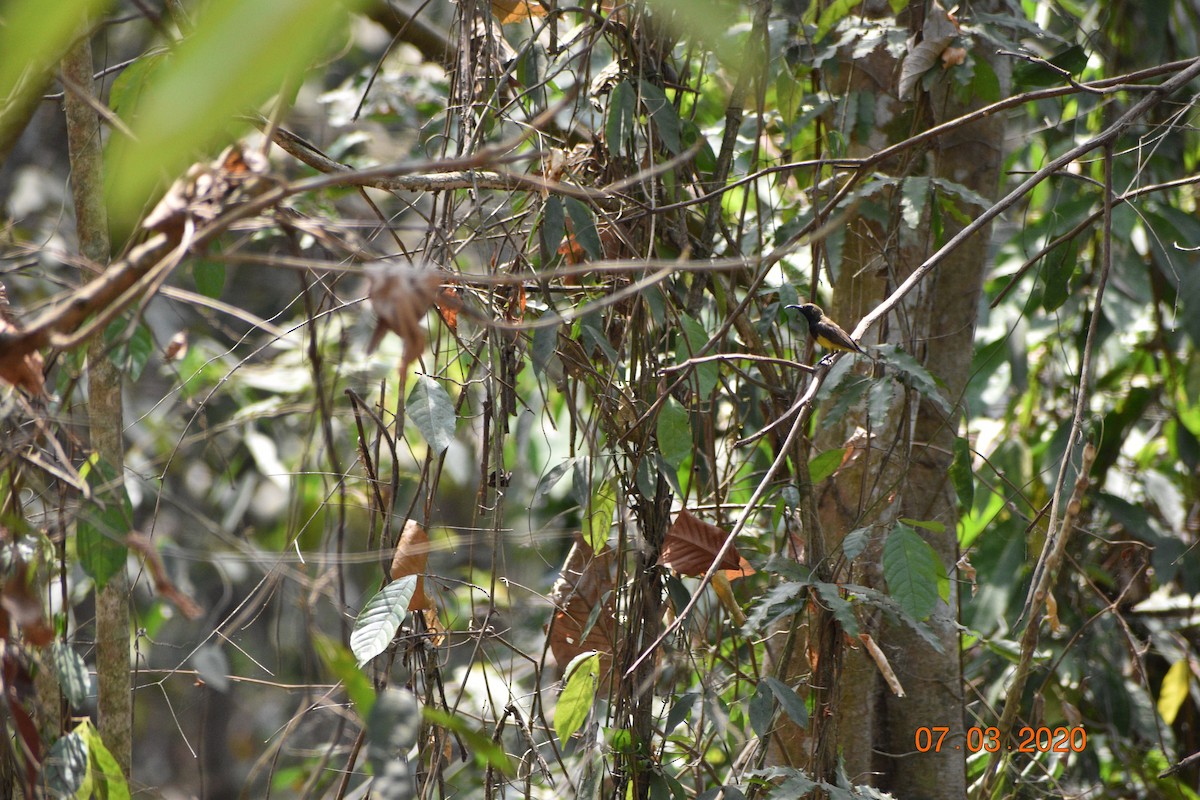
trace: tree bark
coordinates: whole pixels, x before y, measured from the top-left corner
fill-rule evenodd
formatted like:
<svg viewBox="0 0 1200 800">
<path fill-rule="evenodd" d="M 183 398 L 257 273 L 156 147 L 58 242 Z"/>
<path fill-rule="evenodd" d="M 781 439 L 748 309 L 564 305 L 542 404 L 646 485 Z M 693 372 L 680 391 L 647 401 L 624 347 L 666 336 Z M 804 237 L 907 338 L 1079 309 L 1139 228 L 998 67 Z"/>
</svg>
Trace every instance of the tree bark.
<svg viewBox="0 0 1200 800">
<path fill-rule="evenodd" d="M 885 419 L 868 419 L 864 409 L 848 415 L 841 426 L 820 425 L 813 452 L 855 446 L 854 454 L 832 478 L 814 489 L 817 532 L 825 558 L 838 558 L 845 535 L 856 528 L 871 528 L 872 543 L 837 580 L 858 583 L 887 592 L 881 564 L 882 542 L 900 517 L 941 523 L 944 532 L 918 531 L 937 554 L 950 578 L 949 602 L 939 601 L 927 622 L 944 649 L 940 654 L 906 625 L 896 625 L 877 613 L 860 613 L 862 628 L 882 647 L 906 694 L 897 698 L 864 648 L 846 649 L 842 656 L 835 709 L 839 744 L 847 775 L 856 783 L 869 783 L 899 796 L 959 800 L 966 795 L 963 687 L 958 629 L 956 499 L 948 477 L 973 350 L 976 316 L 986 264 L 988 233 L 986 229 L 955 252 L 934 274 L 901 302 L 877 332 L 878 341 L 899 345 L 945 383 L 942 392 L 954 410 L 948 417 L 934 401 L 898 383 Z M 890 197 L 886 205 L 893 210 L 890 221 L 853 215 L 848 221 L 840 268 L 834 278 L 833 316 L 848 329 L 893 290 L 936 248 L 927 207 L 916 230 L 899 218 L 899 197 Z M 854 100 L 852 92 L 874 96 L 874 127 L 863 141 L 851 142 L 852 155 L 867 155 L 922 128 L 962 115 L 984 104 L 978 97 L 965 104 L 954 99 L 951 80 L 937 82 L 943 89 L 913 99 L 911 107 L 896 100 L 900 64 L 880 48 L 868 56 L 843 62 L 836 91 Z M 997 194 L 1002 157 L 1003 121 L 994 117 L 943 136 L 926 152 L 911 153 L 884 168 L 891 177 L 927 176 L 957 183 L 990 199 Z M 918 728 L 949 727 L 940 752 L 917 753 L 914 738 Z M 813 640 L 793 654 L 791 676 L 804 675 L 819 643 Z M 980 46 L 971 52 L 976 60 L 989 60 L 1006 88 L 1004 66 Z M 898 117 L 914 114 L 913 130 L 899 131 Z M 960 229 L 943 213 L 945 240 Z M 867 3 L 866 13 L 888 14 L 885 3 Z M 876 383 L 893 380 L 875 368 L 871 379 Z M 908 19 L 910 30 L 921 30 L 921 19 Z M 873 369 L 864 362 L 855 367 L 863 372 Z M 794 752 L 787 760 L 805 762 Z"/>
<path fill-rule="evenodd" d="M 95 102 L 91 42 L 84 38 L 68 53 L 61 66 L 69 84 L 64 98 L 71 169 L 71 184 L 80 254 L 93 265 L 102 268 L 109 263 L 111 250 L 104 199 L 100 118 L 90 102 Z M 130 778 L 132 714 L 128 575 L 122 568 L 107 583 L 96 597 L 96 624 L 98 693 L 98 728 L 105 743 L 126 776 Z M 124 495 L 124 474 L 122 374 L 109 357 L 102 335 L 96 336 L 88 346 L 88 409 L 91 448 L 114 469 L 118 483 L 111 491 L 117 499 Z"/>
</svg>

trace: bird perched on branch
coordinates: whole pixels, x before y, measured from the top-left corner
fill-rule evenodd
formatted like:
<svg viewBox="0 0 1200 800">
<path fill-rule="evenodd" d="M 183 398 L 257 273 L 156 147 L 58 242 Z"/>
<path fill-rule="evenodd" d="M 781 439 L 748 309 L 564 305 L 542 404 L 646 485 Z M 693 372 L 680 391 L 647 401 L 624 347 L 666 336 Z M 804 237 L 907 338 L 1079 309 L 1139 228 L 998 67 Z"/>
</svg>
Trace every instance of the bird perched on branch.
<svg viewBox="0 0 1200 800">
<path fill-rule="evenodd" d="M 806 319 L 810 333 L 817 343 L 828 350 L 835 351 L 857 352 L 866 355 L 865 351 L 835 322 L 827 316 L 820 307 L 812 303 L 807 303 L 800 305 L 786 305 L 787 309 L 797 309 Z"/>
</svg>

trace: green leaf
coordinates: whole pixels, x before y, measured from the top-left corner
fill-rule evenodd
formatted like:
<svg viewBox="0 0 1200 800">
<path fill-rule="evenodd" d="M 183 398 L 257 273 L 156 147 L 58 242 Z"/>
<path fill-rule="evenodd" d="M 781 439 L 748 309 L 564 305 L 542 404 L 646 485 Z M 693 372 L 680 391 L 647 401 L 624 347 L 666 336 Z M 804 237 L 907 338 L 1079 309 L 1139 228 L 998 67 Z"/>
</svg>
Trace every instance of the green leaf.
<svg viewBox="0 0 1200 800">
<path fill-rule="evenodd" d="M 765 686 L 772 692 L 789 718 L 800 728 L 805 728 L 808 724 L 808 710 L 804 699 L 797 694 L 795 690 L 774 677 L 767 676 L 760 679 L 759 687 Z"/>
<path fill-rule="evenodd" d="M 842 543 L 842 547 L 843 553 L 847 559 L 852 561 L 855 558 L 864 550 L 869 543 L 872 531 L 869 527 L 854 529 L 844 537 Z"/>
<path fill-rule="evenodd" d="M 691 455 L 693 447 L 693 439 L 688 412 L 673 398 L 668 398 L 660 410 L 657 421 L 656 433 L 659 448 L 664 460 L 677 471 L 687 457 Z"/>
<path fill-rule="evenodd" d="M 1188 657 L 1185 657 L 1171 665 L 1163 679 L 1157 703 L 1157 709 L 1164 722 L 1168 725 L 1173 724 L 1181 707 L 1188 697 L 1191 674 Z"/>
<path fill-rule="evenodd" d="M 911 527 L 899 522 L 889 535 L 884 545 L 882 561 L 885 579 L 891 595 L 904 610 L 918 620 L 926 619 L 934 607 L 938 598 L 938 581 L 937 556 L 930 545 Z"/>
<path fill-rule="evenodd" d="M 48 3 L 43 0 L 11 0 L 3 5 L 3 23 L 0 27 L 0 112 L 5 127 L 9 124 L 8 115 L 23 102 L 28 102 L 30 93 L 43 91 L 41 77 L 54 69 L 78 34 L 87 28 L 91 20 L 111 3 L 106 0 L 80 0 Z"/>
<path fill-rule="evenodd" d="M 325 667 L 343 684 L 350 699 L 357 709 L 360 717 L 365 720 L 369 717 L 376 698 L 375 691 L 368 677 L 358 668 L 354 655 L 339 642 L 317 631 L 312 634 L 312 642 L 315 651 Z"/>
<path fill-rule="evenodd" d="M 453 402 L 443 387 L 432 376 L 420 375 L 409 397 L 406 407 L 410 417 L 429 445 L 435 455 L 443 453 L 450 445 L 454 438 L 457 419 L 455 413 Z"/>
<path fill-rule="evenodd" d="M 817 31 L 814 37 L 814 41 L 820 41 L 839 22 L 848 15 L 851 10 L 859 4 L 862 0 L 833 0 L 821 10 L 817 23 Z"/>
<path fill-rule="evenodd" d="M 772 694 L 766 685 L 760 681 L 748 703 L 747 714 L 751 727 L 757 736 L 764 737 L 770 732 L 770 728 L 774 713 L 774 702 L 772 698 Z"/>
<path fill-rule="evenodd" d="M 538 230 L 542 256 L 543 265 L 548 266 L 557 259 L 559 249 L 565 235 L 565 219 L 562 201 L 555 195 L 551 195 L 546 198 L 544 205 L 541 223 Z"/>
<path fill-rule="evenodd" d="M 476 729 L 465 717 L 425 705 L 422 710 L 424 717 L 430 722 L 457 734 L 466 743 L 466 750 L 471 753 L 477 765 L 485 768 L 490 766 L 507 776 L 513 776 L 516 772 L 503 746 L 494 740 L 487 734 Z"/>
<path fill-rule="evenodd" d="M 820 596 L 821 600 L 830 610 L 834 617 L 841 625 L 845 633 L 851 636 L 857 636 L 859 631 L 857 619 L 854 614 L 852 604 L 842 596 L 840 587 L 835 584 L 823 582 L 814 582 L 813 587 Z"/>
<path fill-rule="evenodd" d="M 50 749 L 43 766 L 43 779 L 51 796 L 56 797 L 74 797 L 84 785 L 88 774 L 88 752 L 86 743 L 79 733 L 72 731 L 56 741 Z"/>
<path fill-rule="evenodd" d="M 57 639 L 51 646 L 51 659 L 61 687 L 71 706 L 75 708 L 82 708 L 92 691 L 92 680 L 84 660 L 70 645 Z"/>
<path fill-rule="evenodd" d="M 577 656 L 570 662 L 565 673 L 565 684 L 556 704 L 554 714 L 554 723 L 555 733 L 564 746 L 573 734 L 581 728 L 592 708 L 598 682 L 600 658 L 599 653 L 592 651 Z"/>
<path fill-rule="evenodd" d="M 366 603 L 356 619 L 350 638 L 350 646 L 360 668 L 372 659 L 385 651 L 408 612 L 408 606 L 416 589 L 417 575 L 407 575 L 386 585 Z"/>
<path fill-rule="evenodd" d="M 667 97 L 663 89 L 643 79 L 640 83 L 643 105 L 653 122 L 659 136 L 667 150 L 674 155 L 682 153 L 681 140 L 681 122 L 676 110 Z"/>
<path fill-rule="evenodd" d="M 1048 313 L 1056 310 L 1064 304 L 1070 295 L 1070 282 L 1078 264 L 1078 244 L 1074 239 L 1059 246 L 1046 256 L 1042 274 L 1043 278 L 1042 307 Z"/>
<path fill-rule="evenodd" d="M 837 448 L 822 453 L 810 460 L 809 465 L 810 478 L 813 484 L 817 484 L 831 476 L 842 462 L 845 452 L 845 448 Z"/>
<path fill-rule="evenodd" d="M 972 509 L 974 502 L 974 478 L 972 470 L 972 456 L 968 439 L 964 437 L 957 437 L 954 444 L 954 458 L 949 470 L 949 474 L 961 508 L 965 510 Z"/>
<path fill-rule="evenodd" d="M 973 54 L 972 59 L 974 63 L 974 72 L 970 88 L 970 92 L 973 97 L 985 104 L 997 102 L 1001 96 L 1001 89 L 998 77 L 990 63 L 985 59 Z"/>
<path fill-rule="evenodd" d="M 1021 90 L 1067 83 L 1065 77 L 1049 67 L 1037 62 L 1020 61 L 1014 67 L 1012 72 L 1014 88 L 1019 86 Z M 1081 45 L 1074 45 L 1046 59 L 1049 63 L 1074 75 L 1079 73 L 1087 66 L 1088 54 Z"/>
<path fill-rule="evenodd" d="M 918 520 L 906 517 L 901 517 L 898 521 L 915 528 L 920 528 L 935 533 L 945 533 L 945 525 L 935 520 Z"/>
<path fill-rule="evenodd" d="M 77 726 L 75 731 L 85 743 L 89 758 L 92 789 L 88 796 L 113 800 L 130 800 L 130 790 L 119 764 L 104 743 L 99 732 L 92 724 L 90 720 L 85 720 Z"/>
<path fill-rule="evenodd" d="M 616 508 L 616 494 L 613 482 L 609 480 L 600 483 L 593 492 L 589 500 L 587 512 L 584 519 L 582 535 L 594 553 L 599 553 L 607 541 L 612 523 L 613 514 Z"/>
<path fill-rule="evenodd" d="M 605 123 L 605 139 L 609 152 L 616 157 L 628 152 L 628 144 L 633 134 L 637 98 L 632 86 L 628 81 L 622 80 L 614 87 L 610 96 L 607 117 Z"/>
<path fill-rule="evenodd" d="M 76 526 L 76 546 L 82 569 L 95 583 L 97 590 L 102 590 L 113 576 L 125 566 L 127 551 L 124 540 L 132 524 L 133 509 L 123 483 L 118 481 L 116 470 L 107 462 L 94 453 L 80 470 L 80 476 L 89 483 L 94 499 L 84 506 Z"/>
<path fill-rule="evenodd" d="M 132 121 L 133 113 L 145 88 L 169 54 L 161 50 L 144 54 L 127 67 L 114 79 L 109 95 L 109 106 L 121 116 L 127 124 Z"/>
<path fill-rule="evenodd" d="M 224 289 L 226 277 L 225 263 L 209 259 L 201 259 L 194 262 L 192 270 L 194 281 L 198 291 L 204 296 L 215 299 L 219 299 Z"/>
<path fill-rule="evenodd" d="M 594 217 L 590 208 L 577 199 L 569 197 L 565 199 L 565 206 L 572 223 L 573 232 L 576 241 L 592 259 L 600 259 L 602 255 L 602 248 Z"/>
<path fill-rule="evenodd" d="M 906 378 L 908 383 L 920 393 L 935 403 L 942 412 L 949 416 L 953 415 L 953 406 L 940 390 L 937 382 L 929 371 L 906 352 L 893 346 L 880 346 L 878 350 L 883 361 Z"/>
<path fill-rule="evenodd" d="M 118 135 L 110 138 L 107 173 L 111 176 L 110 215 L 118 228 L 128 228 L 145 205 L 156 183 L 180 175 L 198 152 L 230 139 L 246 126 L 234 117 L 252 110 L 282 89 L 296 86 L 314 59 L 344 38 L 337 33 L 358 2 L 332 3 L 327 0 L 212 0 L 202 5 L 195 17 L 195 26 L 147 81 L 131 120 L 133 139 Z"/>
<path fill-rule="evenodd" d="M 698 354 L 707 344 L 710 338 L 708 333 L 700 322 L 687 315 L 683 315 L 680 320 L 686 343 L 677 344 L 677 363 L 682 363 L 689 358 Z M 697 385 L 697 392 L 701 397 L 706 398 L 710 396 L 718 384 L 719 374 L 716 362 L 705 362 L 695 365 L 694 375 Z"/>
</svg>

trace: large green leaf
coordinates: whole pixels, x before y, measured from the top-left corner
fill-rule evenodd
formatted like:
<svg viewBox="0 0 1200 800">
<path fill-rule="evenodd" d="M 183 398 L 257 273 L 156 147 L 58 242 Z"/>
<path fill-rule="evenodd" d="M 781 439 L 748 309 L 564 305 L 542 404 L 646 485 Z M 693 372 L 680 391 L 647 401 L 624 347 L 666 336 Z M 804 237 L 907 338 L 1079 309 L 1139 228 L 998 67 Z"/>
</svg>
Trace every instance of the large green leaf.
<svg viewBox="0 0 1200 800">
<path fill-rule="evenodd" d="M 907 613 L 919 620 L 925 620 L 934 607 L 938 598 L 938 558 L 930 545 L 911 527 L 899 522 L 889 535 L 884 545 L 883 560 L 884 576 L 891 595 Z"/>
<path fill-rule="evenodd" d="M 417 575 L 408 575 L 386 585 L 366 603 L 356 619 L 350 638 L 350 646 L 361 667 L 378 655 L 384 652 L 391 642 L 408 611 L 408 607 L 416 588 Z"/>
<path fill-rule="evenodd" d="M 76 708 L 82 708 L 92 692 L 92 684 L 91 677 L 84 660 L 70 645 L 60 640 L 56 640 L 51 647 L 51 658 L 61 687 L 69 703 Z"/>
<path fill-rule="evenodd" d="M 85 743 L 89 760 L 89 773 L 91 788 L 88 797 L 104 798 L 106 800 L 130 800 L 130 790 L 119 764 L 104 743 L 99 732 L 90 721 L 86 719 L 77 726 L 75 732 Z"/>
<path fill-rule="evenodd" d="M 636 95 L 629 81 L 621 81 L 614 87 L 610 96 L 607 117 L 605 123 L 605 139 L 610 153 L 618 157 L 627 151 L 628 143 L 632 138 L 636 109 Z"/>
<path fill-rule="evenodd" d="M 582 534 L 584 539 L 595 553 L 600 553 L 607 541 L 612 524 L 612 520 L 616 505 L 616 490 L 611 480 L 607 480 L 600 483 L 595 489 L 590 498 L 585 516 Z"/>
<path fill-rule="evenodd" d="M 600 658 L 599 654 L 593 651 L 577 655 L 569 664 L 566 671 L 566 682 L 555 707 L 554 716 L 554 729 L 561 743 L 565 745 L 572 735 L 580 729 L 590 713 L 595 697 L 598 682 Z"/>
<path fill-rule="evenodd" d="M 659 412 L 656 427 L 656 435 L 660 451 L 664 460 L 677 471 L 685 459 L 692 454 L 693 439 L 688 412 L 673 398 L 668 398 Z"/>
<path fill-rule="evenodd" d="M 349 697 L 363 719 L 368 719 L 376 698 L 375 691 L 368 677 L 358 668 L 354 655 L 339 642 L 317 631 L 313 633 L 313 647 L 325 667 L 341 681 Z"/>
<path fill-rule="evenodd" d="M 440 454 L 446 450 L 453 440 L 457 422 L 453 402 L 443 387 L 435 379 L 421 374 L 409 396 L 406 407 L 410 418 L 420 431 L 435 454 Z"/>
<path fill-rule="evenodd" d="M 76 545 L 81 567 L 95 583 L 98 590 L 102 590 L 113 576 L 125 566 L 127 550 L 124 540 L 132 523 L 132 507 L 123 482 L 118 481 L 115 469 L 97 455 L 93 455 L 80 471 L 80 476 L 89 482 L 94 498 L 82 509 L 76 528 Z"/>
<path fill-rule="evenodd" d="M 43 0 L 9 0 L 0 9 L 0 129 L 5 129 L 10 122 L 6 117 L 10 110 L 21 107 L 21 101 L 28 101 L 30 93 L 43 91 L 42 77 L 59 62 L 76 36 L 102 11 L 110 5 L 109 0 L 74 0 L 70 2 L 47 2 Z"/>
<path fill-rule="evenodd" d="M 135 139 L 113 134 L 109 148 L 110 213 L 118 227 L 128 227 L 147 202 L 154 186 L 179 175 L 206 148 L 235 135 L 244 124 L 235 121 L 236 115 L 250 113 L 275 93 L 297 86 L 305 70 L 321 52 L 337 45 L 348 10 L 360 5 L 358 1 L 334 2 L 327 0 L 211 0 L 200 7 L 195 19 L 195 26 L 145 82 L 135 109 L 127 117 Z"/>
</svg>

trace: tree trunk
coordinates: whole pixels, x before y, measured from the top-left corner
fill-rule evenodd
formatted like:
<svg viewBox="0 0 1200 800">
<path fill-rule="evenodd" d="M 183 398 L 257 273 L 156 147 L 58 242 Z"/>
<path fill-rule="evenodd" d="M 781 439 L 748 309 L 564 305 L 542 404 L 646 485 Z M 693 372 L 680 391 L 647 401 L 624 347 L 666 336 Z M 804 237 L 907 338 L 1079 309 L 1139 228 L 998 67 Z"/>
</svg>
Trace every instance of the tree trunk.
<svg viewBox="0 0 1200 800">
<path fill-rule="evenodd" d="M 71 183 L 80 253 L 91 264 L 101 268 L 108 264 L 111 252 L 104 198 L 100 119 L 89 101 L 95 102 L 92 55 L 89 41 L 84 37 L 63 60 L 63 73 L 69 83 L 64 97 L 71 168 Z M 98 727 L 104 741 L 128 780 L 131 764 L 131 729 L 132 719 L 128 597 L 130 584 L 123 568 L 110 579 L 96 598 L 96 620 L 98 707 Z M 88 410 L 91 447 L 115 472 L 118 485 L 112 488 L 113 497 L 123 497 L 123 441 L 122 374 L 109 357 L 102 334 L 95 336 L 88 348 Z"/>
<path fill-rule="evenodd" d="M 941 523 L 944 532 L 918 531 L 937 553 L 950 578 L 949 602 L 939 601 L 928 622 L 943 648 L 940 654 L 907 626 L 893 624 L 880 614 L 860 613 L 863 629 L 882 649 L 906 694 L 896 697 L 863 646 L 843 652 L 834 717 L 846 774 L 856 783 L 869 783 L 901 797 L 961 799 L 966 793 L 963 686 L 958 631 L 956 501 L 949 475 L 972 354 L 976 317 L 986 263 L 988 237 L 986 229 L 959 249 L 895 308 L 878 330 L 869 332 L 865 341 L 897 344 L 944 382 L 943 394 L 955 411 L 949 417 L 930 399 L 897 383 L 885 419 L 869 419 L 864 408 L 848 415 L 840 426 L 820 425 L 811 455 L 845 446 L 853 455 L 833 477 L 814 489 L 817 535 L 826 559 L 840 556 L 842 541 L 851 530 L 870 527 L 872 544 L 835 580 L 861 584 L 887 592 L 881 565 L 882 543 L 900 517 Z M 892 213 L 888 221 L 853 215 L 848 221 L 831 312 L 847 329 L 890 294 L 936 248 L 927 205 L 916 229 L 901 219 L 899 196 L 884 197 Z M 852 156 L 868 155 L 916 132 L 984 105 L 980 99 L 962 105 L 948 89 L 918 96 L 908 105 L 897 101 L 900 65 L 880 48 L 869 56 L 841 63 L 837 92 L 859 92 L 873 98 L 875 126 L 864 141 L 851 142 Z M 988 198 L 996 196 L 1002 159 L 1003 121 L 993 118 L 955 131 L 933 142 L 930 152 L 908 152 L 882 168 L 893 177 L 927 176 L 957 183 Z M 914 742 L 917 728 L 948 727 L 940 752 L 917 753 Z M 794 679 L 809 672 L 815 638 L 794 652 L 789 673 Z M 875 391 L 894 379 L 860 359 L 855 369 L 872 377 Z M 947 214 L 943 214 L 943 242 L 959 230 Z M 865 12 L 886 13 L 886 3 L 868 3 Z M 904 115 L 917 117 L 910 130 L 895 122 Z M 807 763 L 800 752 L 785 755 L 789 763 Z M 991 59 L 984 47 L 971 51 L 974 59 Z M 991 63 L 1006 86 L 1002 64 Z M 913 19 L 909 28 L 920 31 L 921 19 Z M 954 87 L 951 80 L 941 79 L 937 86 Z"/>
</svg>

